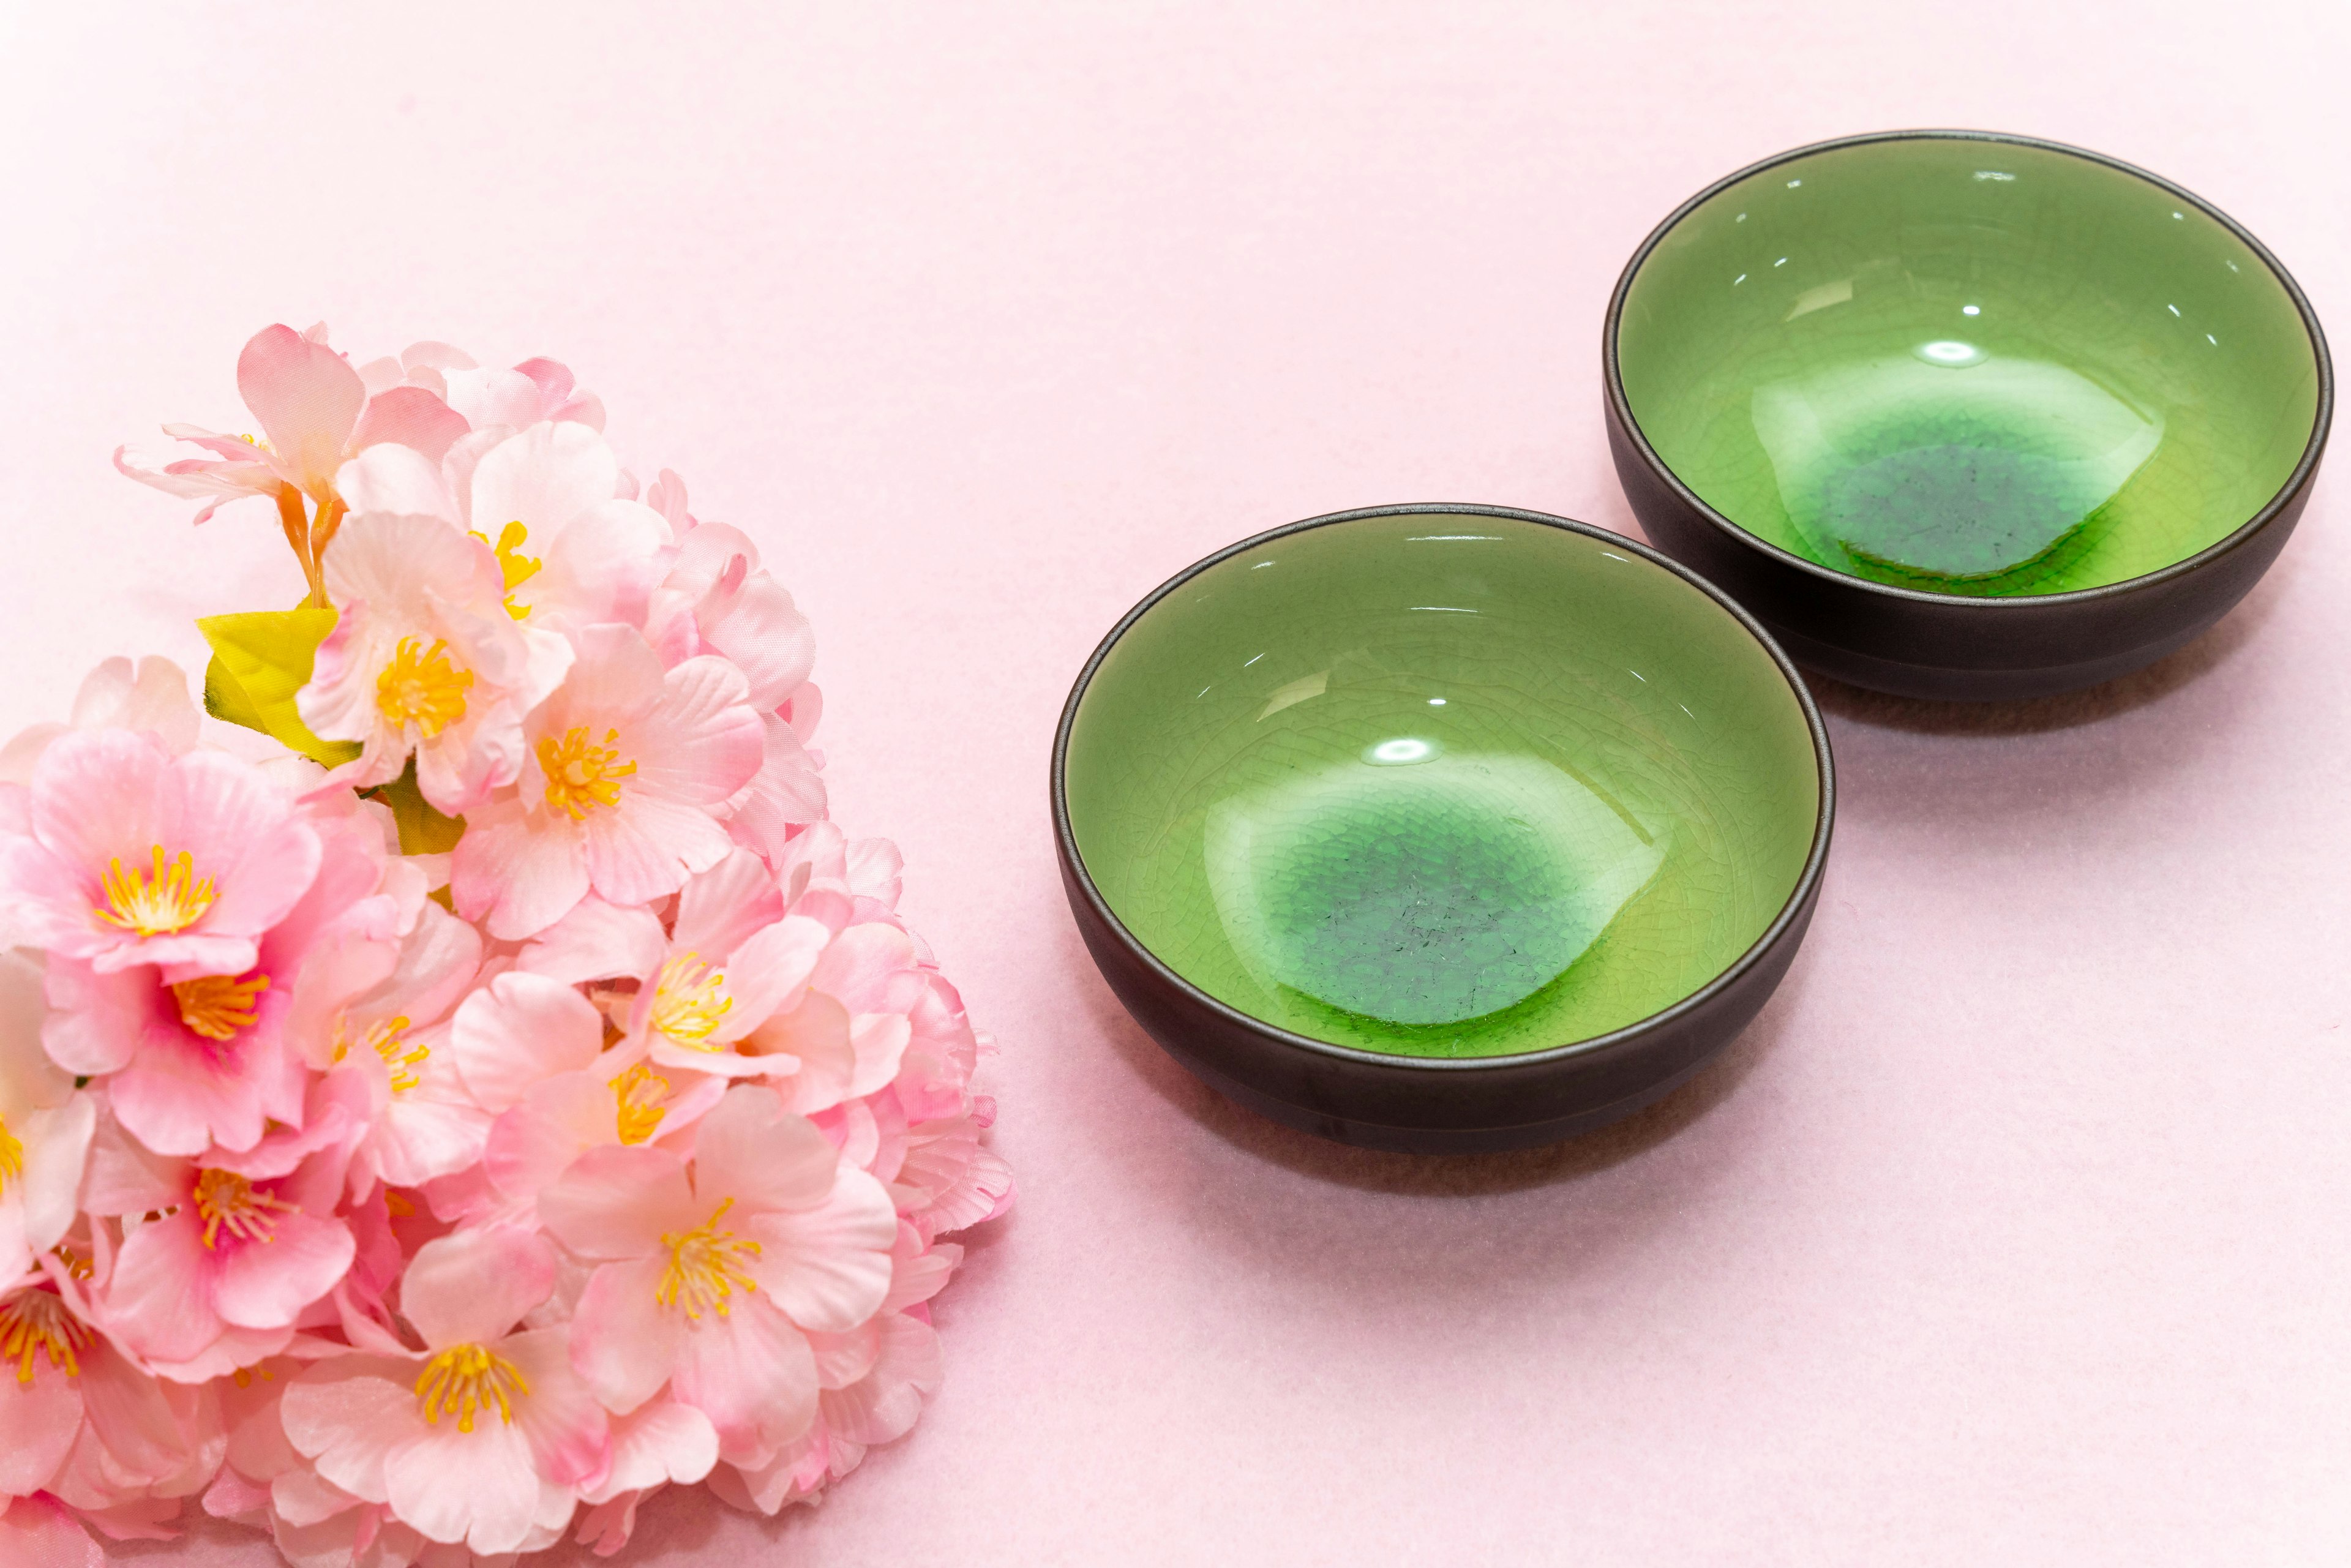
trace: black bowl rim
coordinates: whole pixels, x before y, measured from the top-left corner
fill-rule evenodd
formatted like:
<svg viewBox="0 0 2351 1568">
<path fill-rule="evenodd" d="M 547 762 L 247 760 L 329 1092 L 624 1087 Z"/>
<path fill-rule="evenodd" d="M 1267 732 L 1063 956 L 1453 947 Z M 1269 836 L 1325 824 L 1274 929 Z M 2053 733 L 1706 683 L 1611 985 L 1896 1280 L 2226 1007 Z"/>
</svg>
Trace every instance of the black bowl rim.
<svg viewBox="0 0 2351 1568">
<path fill-rule="evenodd" d="M 1731 597 L 1688 568 L 1638 541 L 1587 523 L 1525 509 L 1471 503 L 1426 503 L 1382 506 L 1325 514 L 1258 533 L 1214 552 L 1167 580 L 1126 612 L 1096 647 L 1072 685 L 1057 727 L 1051 760 L 1050 796 L 1058 849 L 1091 907 L 1123 948 L 1185 998 L 1276 1048 L 1289 1048 L 1324 1058 L 1397 1070 L 1466 1072 L 1517 1071 L 1622 1047 L 1700 1009 L 1764 957 L 1802 915 L 1823 873 L 1834 825 L 1835 791 L 1834 758 L 1824 722 L 1797 667 L 1761 623 Z M 1108 653 L 1139 620 L 1182 585 L 1227 559 L 1279 538 L 1316 528 L 1378 517 L 1418 515 L 1486 517 L 1531 523 L 1582 536 L 1631 553 L 1683 580 L 1735 619 L 1771 658 L 1799 703 L 1813 747 L 1820 789 L 1814 831 L 1803 869 L 1771 924 L 1745 951 L 1705 985 L 1664 1009 L 1610 1032 L 1541 1050 L 1468 1058 L 1427 1058 L 1343 1046 L 1289 1031 L 1213 998 L 1167 966 L 1129 930 L 1103 899 L 1075 842 L 1066 796 L 1066 756 L 1074 719 L 1090 684 Z"/>
<path fill-rule="evenodd" d="M 1863 133 L 1795 147 L 1727 174 L 1684 202 L 1649 233 L 1621 272 L 1607 309 L 1601 349 L 1606 397 L 1643 463 L 1698 517 L 1729 538 L 1775 561 L 1825 581 L 1855 587 L 1894 600 L 1938 605 L 1976 607 L 1987 613 L 2026 613 L 2038 609 L 2126 597 L 2191 574 L 2248 542 L 2281 514 L 2308 482 L 2324 453 L 2331 426 L 2335 388 L 2329 350 L 2317 317 L 2304 294 L 2283 264 L 2248 230 L 2205 199 L 2143 168 L 2086 148 L 2019 134 L 1966 129 L 1910 129 Z M 1744 180 L 1799 160 L 1864 145 L 1905 141 L 1968 141 L 2024 147 L 2089 162 L 2148 183 L 2221 225 L 2262 262 L 2298 311 L 2314 355 L 2319 387 L 2312 429 L 2299 461 L 2277 492 L 2252 517 L 2224 538 L 2189 557 L 2123 581 L 2057 593 L 1987 596 L 1944 594 L 1897 587 L 1822 566 L 1755 536 L 1695 494 L 1653 448 L 1624 394 L 1618 359 L 1621 319 L 1634 279 L 1662 239 L 1702 204 Z"/>
</svg>

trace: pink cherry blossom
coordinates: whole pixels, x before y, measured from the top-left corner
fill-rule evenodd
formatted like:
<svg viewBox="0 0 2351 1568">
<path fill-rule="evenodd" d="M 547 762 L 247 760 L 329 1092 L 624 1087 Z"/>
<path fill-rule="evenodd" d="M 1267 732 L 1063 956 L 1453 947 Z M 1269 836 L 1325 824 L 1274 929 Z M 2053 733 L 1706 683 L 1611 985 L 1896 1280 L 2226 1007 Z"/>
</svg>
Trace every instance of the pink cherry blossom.
<svg viewBox="0 0 2351 1568">
<path fill-rule="evenodd" d="M 317 873 L 321 852 L 318 833 L 287 796 L 252 765 L 207 750 L 175 757 L 152 737 L 122 729 L 82 730 L 60 737 L 41 755 L 27 789 L 26 832 L 0 837 L 0 901 L 13 920 L 18 939 L 108 973 L 138 964 L 177 966 L 203 974 L 242 975 L 255 967 L 260 936 L 292 910 Z"/>
<path fill-rule="evenodd" d="M 538 1199 L 540 1221 L 570 1250 L 596 1263 L 572 1322 L 573 1364 L 607 1408 L 625 1416 L 669 1387 L 675 1398 L 710 1417 L 725 1454 L 755 1455 L 798 1437 L 813 1416 L 818 1378 L 807 1333 L 849 1331 L 871 1316 L 887 1293 L 897 1223 L 886 1194 L 872 1177 L 842 1162 L 819 1132 L 761 1086 L 738 1086 L 698 1124 L 691 1160 L 672 1150 L 646 1146 L 592 1149 Z"/>
<path fill-rule="evenodd" d="M 246 496 L 307 496 L 323 508 L 334 503 L 334 481 L 341 465 L 359 451 L 390 441 L 438 456 L 466 427 L 465 419 L 421 385 L 392 385 L 371 396 L 360 373 L 327 345 L 323 323 L 301 334 L 282 324 L 266 328 L 246 343 L 237 365 L 238 390 L 261 426 L 261 437 L 218 434 L 183 424 L 165 425 L 165 434 L 214 454 L 150 470 L 128 463 L 119 448 L 114 460 L 123 474 L 172 494 L 208 501 L 195 520 L 201 524 L 222 502 Z"/>
<path fill-rule="evenodd" d="M 305 812 L 321 844 L 320 870 L 292 910 L 261 936 L 254 967 L 245 972 L 214 973 L 201 966 L 137 967 L 103 973 L 86 961 L 56 956 L 49 962 L 46 987 L 53 1009 L 42 1035 L 52 1061 L 74 1074 L 103 1079 L 114 1114 L 128 1131 L 156 1153 L 193 1157 L 214 1146 L 248 1150 L 262 1137 L 266 1124 L 300 1124 L 306 1092 L 305 1061 L 286 1035 L 297 980 L 312 951 L 391 930 L 402 915 L 401 900 L 381 890 L 388 872 L 381 828 L 371 816 L 350 809 Z"/>
<path fill-rule="evenodd" d="M 66 724 L 47 723 L 32 726 L 0 748 L 0 782 L 27 784 L 38 758 L 57 738 L 72 730 L 111 728 L 144 732 L 176 757 L 197 744 L 202 716 L 189 695 L 186 674 L 169 659 L 149 656 L 133 666 L 129 658 L 106 659 L 83 680 Z"/>
<path fill-rule="evenodd" d="M 363 788 L 395 779 L 413 754 L 421 791 L 443 813 L 463 815 L 495 787 L 513 782 L 524 765 L 524 716 L 560 682 L 572 659 L 570 645 L 559 636 L 521 626 L 506 612 L 504 578 L 490 549 L 434 517 L 373 512 L 355 516 L 342 527 L 323 558 L 325 592 L 340 618 L 318 650 L 311 679 L 297 696 L 303 721 L 322 738 L 360 742 L 361 758 L 335 775 L 336 783 Z"/>
<path fill-rule="evenodd" d="M 653 508 L 615 496 L 621 472 L 617 459 L 595 430 L 578 423 L 541 423 L 517 432 L 482 431 L 436 463 L 415 452 L 386 445 L 364 455 L 345 472 L 345 490 L 354 511 L 436 517 L 491 546 L 502 574 L 507 613 L 539 629 L 574 629 L 604 622 L 641 625 L 670 541 L 668 525 Z"/>
<path fill-rule="evenodd" d="M 452 888 L 458 912 L 504 940 L 533 936 L 569 911 L 591 890 L 612 904 L 639 904 L 676 893 L 686 875 L 716 864 L 731 846 L 716 814 L 759 767 L 763 737 L 740 672 L 720 658 L 697 656 L 665 672 L 640 634 L 624 626 L 595 626 L 577 634 L 579 656 L 563 685 L 531 715 L 525 730 L 531 747 L 516 795 L 501 797 L 470 816 L 452 864 Z"/>
<path fill-rule="evenodd" d="M 536 1532 L 561 1530 L 571 1516 L 580 1490 L 601 1479 L 610 1462 L 606 1416 L 571 1373 L 566 1329 L 516 1330 L 552 1291 L 557 1262 L 544 1239 L 504 1228 L 455 1233 L 420 1247 L 401 1284 L 401 1312 L 423 1342 L 423 1351 L 408 1356 L 350 1354 L 306 1372 L 283 1397 L 281 1416 L 287 1439 L 328 1483 L 364 1501 L 384 1504 L 425 1538 L 487 1554 L 521 1550 Z"/>
<path fill-rule="evenodd" d="M 48 1364 L 31 1364 L 32 1385 L 18 1385 L 25 1394 L 44 1382 L 65 1392 L 74 1406 L 73 1438 L 65 1458 L 46 1490 L 106 1534 L 118 1539 L 169 1539 L 176 1532 L 166 1527 L 181 1511 L 182 1500 L 199 1494 L 220 1465 L 227 1443 L 214 1387 L 157 1380 L 127 1358 L 101 1334 L 69 1316 L 58 1296 L 36 1288 L 0 1306 L 0 1318 L 14 1312 L 27 1328 L 46 1318 L 46 1343 L 30 1334 L 22 1357 L 42 1350 Z M 29 1368 L 20 1359 L 18 1378 Z M 0 1367 L 0 1388 L 8 1370 Z"/>
<path fill-rule="evenodd" d="M 450 1049 L 451 1013 L 466 996 L 480 967 L 482 945 L 478 931 L 431 903 L 418 910 L 413 928 L 397 937 L 350 941 L 304 975 L 296 1011 L 301 1034 L 313 1044 L 312 1067 L 327 1071 L 330 1082 L 350 1081 L 356 1092 L 340 1101 L 366 1124 L 352 1148 L 350 1180 L 353 1193 L 363 1193 L 379 1180 L 399 1186 L 420 1186 L 478 1160 L 490 1117 L 465 1089 Z"/>
<path fill-rule="evenodd" d="M 39 1044 L 46 1010 L 39 970 L 16 953 L 0 953 L 0 1285 L 17 1279 L 68 1234 L 75 1220 L 78 1191 L 96 1119 L 94 1098 L 76 1091 L 73 1080 L 47 1060 Z"/>
<path fill-rule="evenodd" d="M 312 1116 L 301 1134 L 275 1134 L 245 1155 L 214 1155 L 204 1163 L 154 1155 L 127 1138 L 100 1135 L 85 1200 L 92 1213 L 131 1218 L 109 1276 L 98 1287 L 99 1324 L 114 1340 L 161 1373 L 199 1382 L 285 1350 L 304 1311 L 325 1299 L 349 1270 L 356 1252 L 352 1231 L 338 1211 L 349 1147 L 337 1116 Z"/>
</svg>

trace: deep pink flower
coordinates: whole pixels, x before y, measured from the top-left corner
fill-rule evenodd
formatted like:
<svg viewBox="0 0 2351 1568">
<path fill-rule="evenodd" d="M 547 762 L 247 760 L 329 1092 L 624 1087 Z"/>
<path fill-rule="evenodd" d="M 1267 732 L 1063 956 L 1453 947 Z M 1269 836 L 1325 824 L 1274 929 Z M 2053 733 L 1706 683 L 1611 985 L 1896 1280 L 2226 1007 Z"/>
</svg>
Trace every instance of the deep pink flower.
<svg viewBox="0 0 2351 1568">
<path fill-rule="evenodd" d="M 580 1489 L 601 1480 L 610 1460 L 606 1416 L 571 1373 L 565 1329 L 516 1331 L 521 1319 L 546 1300 L 554 1287 L 556 1261 L 545 1240 L 517 1229 L 457 1232 L 422 1246 L 402 1281 L 401 1312 L 423 1343 L 414 1355 L 353 1354 L 334 1358 L 307 1372 L 284 1396 L 281 1415 L 286 1436 L 325 1480 L 357 1499 L 383 1505 L 426 1538 L 487 1554 L 521 1550 L 534 1536 L 567 1524 Z"/>
<path fill-rule="evenodd" d="M 606 1407 L 626 1415 L 666 1388 L 711 1419 L 725 1454 L 757 1454 L 796 1437 L 813 1416 L 818 1376 L 806 1333 L 852 1331 L 875 1312 L 887 1293 L 897 1221 L 880 1183 L 842 1161 L 820 1133 L 760 1086 L 736 1087 L 697 1125 L 692 1157 L 651 1146 L 592 1149 L 538 1199 L 540 1220 L 568 1249 L 596 1264 L 572 1322 L 572 1363 Z"/>
<path fill-rule="evenodd" d="M 321 852 L 318 834 L 288 797 L 253 766 L 216 752 L 196 751 L 176 758 L 148 736 L 120 730 L 86 730 L 61 737 L 42 754 L 27 790 L 26 832 L 0 840 L 0 897 L 20 941 L 108 972 L 140 964 L 180 966 L 199 973 L 241 975 L 255 967 L 260 936 L 295 907 L 316 874 Z"/>
<path fill-rule="evenodd" d="M 371 816 L 352 810 L 305 813 L 321 845 L 319 870 L 296 905 L 261 936 L 254 967 L 240 973 L 214 973 L 199 965 L 140 966 L 106 972 L 83 960 L 54 956 L 47 966 L 47 988 L 52 1009 L 42 1032 L 50 1058 L 70 1073 L 104 1080 L 113 1113 L 128 1131 L 156 1153 L 193 1157 L 212 1147 L 247 1150 L 259 1141 L 268 1122 L 300 1125 L 306 1092 L 305 1061 L 286 1032 L 298 979 L 314 948 L 360 940 L 392 930 L 402 913 L 399 900 L 381 891 L 388 868 L 381 828 Z"/>
<path fill-rule="evenodd" d="M 759 767 L 763 737 L 739 671 L 717 657 L 695 658 L 665 672 L 640 634 L 623 626 L 595 626 L 578 633 L 579 656 L 564 684 L 531 715 L 525 730 L 531 747 L 516 796 L 501 797 L 473 814 L 454 854 L 452 889 L 459 914 L 484 923 L 491 936 L 513 941 L 532 936 L 571 910 L 591 890 L 612 904 L 636 905 L 676 893 L 687 875 L 716 863 L 731 846 L 716 814 Z"/>
</svg>

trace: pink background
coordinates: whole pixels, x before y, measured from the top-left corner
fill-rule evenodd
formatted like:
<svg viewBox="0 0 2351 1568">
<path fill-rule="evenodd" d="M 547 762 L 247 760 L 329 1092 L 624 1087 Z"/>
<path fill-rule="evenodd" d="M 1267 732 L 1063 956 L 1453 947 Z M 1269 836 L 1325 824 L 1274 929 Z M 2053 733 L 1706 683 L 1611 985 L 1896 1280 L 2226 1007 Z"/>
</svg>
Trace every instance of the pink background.
<svg viewBox="0 0 2351 1568">
<path fill-rule="evenodd" d="M 1555 1151 L 1451 1163 L 1347 1152 L 1233 1111 L 1182 1075 L 1124 1019 L 1085 958 L 1056 884 L 1045 800 L 1049 737 L 1070 678 L 1116 615 L 1167 574 L 1240 535 L 1330 508 L 1435 498 L 1522 504 L 1630 530 L 1601 434 L 1596 344 L 1608 287 L 1648 226 L 1716 174 L 1795 142 L 1898 124 L 1990 125 L 2088 144 L 2167 172 L 2261 234 L 2337 321 L 2351 285 L 2342 5 L 1367 5 L 587 9 L 578 5 L 0 9 L 0 427 L 7 431 L 3 729 L 62 711 L 82 670 L 113 651 L 197 656 L 191 615 L 286 602 L 299 586 L 264 507 L 190 530 L 187 507 L 113 476 L 108 452 L 173 418 L 238 430 L 234 355 L 259 325 L 324 319 L 363 358 L 430 335 L 501 361 L 552 353 L 606 397 L 625 459 L 685 474 L 700 511 L 748 526 L 817 622 L 836 814 L 906 849 L 907 905 L 1003 1048 L 992 1075 L 1022 1197 L 940 1305 L 950 1379 L 922 1426 L 815 1512 L 768 1524 L 674 1492 L 649 1509 L 634 1563 L 2312 1563 L 2351 1554 L 2351 1174 L 2346 1155 L 2351 556 L 2335 475 L 2268 581 L 2210 638 L 2141 676 L 2069 700 L 1961 710 L 1824 688 L 1844 806 L 1818 920 L 1786 987 L 1724 1063 L 1636 1122 Z M 257 1537 L 205 1527 L 189 1562 L 266 1563 Z"/>
</svg>

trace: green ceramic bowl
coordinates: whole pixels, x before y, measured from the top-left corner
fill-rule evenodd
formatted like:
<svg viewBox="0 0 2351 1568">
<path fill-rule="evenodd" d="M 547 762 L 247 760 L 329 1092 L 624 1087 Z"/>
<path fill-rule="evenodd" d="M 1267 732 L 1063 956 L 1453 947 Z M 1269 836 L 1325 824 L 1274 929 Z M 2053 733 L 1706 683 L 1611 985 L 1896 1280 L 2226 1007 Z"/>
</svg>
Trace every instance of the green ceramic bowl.
<svg viewBox="0 0 2351 1568">
<path fill-rule="evenodd" d="M 1816 881 L 1828 834 L 1827 743 L 1794 670 L 1737 608 L 1675 565 L 1615 536 L 1557 519 L 1492 508 L 1428 507 L 1341 514 L 1244 542 L 1160 590 L 1112 634 L 1074 690 L 1056 757 L 1056 797 L 1073 902 L 1092 939 L 1141 964 L 1175 1020 L 1155 1031 L 1182 1057 L 1207 1028 L 1241 1020 L 1259 1049 L 1459 1066 L 1619 1038 L 1705 993 L 1786 927 Z"/>
<path fill-rule="evenodd" d="M 1725 180 L 1667 219 L 1627 269 L 1611 314 L 1605 363 L 1620 470 L 1650 536 L 1747 602 L 1805 661 L 1880 685 L 1815 651 L 1997 671 L 2081 664 L 2091 678 L 2116 673 L 2098 662 L 2173 646 L 2226 609 L 2252 579 L 2218 572 L 2178 625 L 2128 593 L 2108 592 L 2109 611 L 2077 597 L 2144 585 L 2242 544 L 2274 522 L 2273 555 L 2314 472 L 2332 399 L 2324 341 L 2304 300 L 2273 258 L 2225 216 L 2156 177 L 2074 148 L 1976 133 L 1904 132 L 1804 148 Z M 2073 601 L 2032 614 L 1898 610 L 1919 600 Z M 1884 590 L 1873 602 L 1809 586 L 1795 567 Z M 1742 535 L 1746 559 L 1711 537 Z"/>
</svg>

